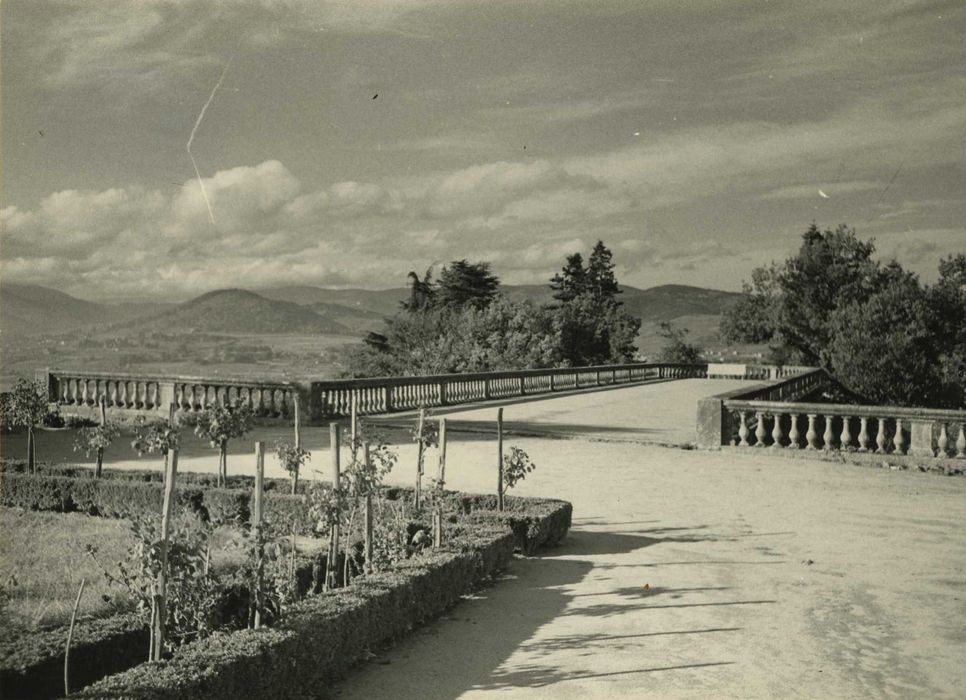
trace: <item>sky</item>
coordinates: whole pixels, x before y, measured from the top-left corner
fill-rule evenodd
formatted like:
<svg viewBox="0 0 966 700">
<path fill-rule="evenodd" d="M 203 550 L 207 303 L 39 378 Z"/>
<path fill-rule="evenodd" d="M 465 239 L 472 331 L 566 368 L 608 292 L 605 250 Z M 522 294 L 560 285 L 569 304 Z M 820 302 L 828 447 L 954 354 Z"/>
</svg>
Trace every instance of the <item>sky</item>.
<svg viewBox="0 0 966 700">
<path fill-rule="evenodd" d="M 569 1 L 315 0 L 5 0 L 0 8 L 2 75 L 2 279 L 44 285 L 93 300 L 184 299 L 216 288 L 297 285 L 380 288 L 404 286 L 407 273 L 456 259 L 487 260 L 504 283 L 543 284 L 573 251 L 587 255 L 598 239 L 613 251 L 619 281 L 642 288 L 675 282 L 737 291 L 754 267 L 793 255 L 807 226 L 853 225 L 861 239 L 874 238 L 881 259 L 895 258 L 930 282 L 940 258 L 966 248 L 966 2 Z"/>
</svg>

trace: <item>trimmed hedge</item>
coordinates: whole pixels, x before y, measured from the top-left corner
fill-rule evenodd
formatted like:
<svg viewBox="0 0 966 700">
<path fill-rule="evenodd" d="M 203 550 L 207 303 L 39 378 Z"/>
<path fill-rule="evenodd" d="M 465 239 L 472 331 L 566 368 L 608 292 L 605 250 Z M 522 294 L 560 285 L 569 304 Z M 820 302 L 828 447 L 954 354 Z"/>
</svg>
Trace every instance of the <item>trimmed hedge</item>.
<svg viewBox="0 0 966 700">
<path fill-rule="evenodd" d="M 308 599 L 290 609 L 285 619 L 277 627 L 215 635 L 180 648 L 170 660 L 147 663 L 103 680 L 71 697 L 114 698 L 190 699 L 302 697 L 312 695 L 343 675 L 369 651 L 402 636 L 418 623 L 436 617 L 487 578 L 505 567 L 511 558 L 514 545 L 513 535 L 497 524 L 471 537 L 455 537 L 455 550 L 424 554 L 400 564 L 394 571 L 356 579 L 352 586 Z"/>
<path fill-rule="evenodd" d="M 71 647 L 70 680 L 72 690 L 84 687 L 110 674 L 120 672 L 144 661 L 148 654 L 149 633 L 146 621 L 137 613 L 126 613 L 100 619 L 83 620 L 75 626 Z M 64 690 L 63 680 L 64 650 L 67 627 L 17 635 L 0 642 L 0 688 L 4 698 L 48 698 L 61 697 Z"/>
<path fill-rule="evenodd" d="M 153 512 L 160 513 L 163 501 L 163 486 L 160 482 L 28 474 L 13 472 L 5 472 L 0 475 L 0 505 L 25 509 L 64 512 L 80 512 L 103 517 L 120 518 L 129 513 Z M 178 504 L 211 517 L 245 526 L 250 520 L 251 491 L 238 489 L 200 488 L 189 483 L 177 488 Z M 299 533 L 304 534 L 309 529 L 308 504 L 306 496 L 268 492 L 265 501 L 266 519 L 299 523 Z"/>
</svg>

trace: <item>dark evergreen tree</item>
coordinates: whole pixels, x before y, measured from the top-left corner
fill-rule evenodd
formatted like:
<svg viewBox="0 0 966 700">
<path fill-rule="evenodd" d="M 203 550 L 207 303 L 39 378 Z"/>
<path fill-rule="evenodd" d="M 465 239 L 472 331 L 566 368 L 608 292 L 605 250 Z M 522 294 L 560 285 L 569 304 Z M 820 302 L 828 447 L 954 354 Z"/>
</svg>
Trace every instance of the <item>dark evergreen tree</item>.
<svg viewBox="0 0 966 700">
<path fill-rule="evenodd" d="M 554 291 L 553 298 L 559 301 L 568 302 L 587 291 L 588 277 L 580 252 L 567 256 L 566 263 L 561 272 L 554 275 L 550 282 L 550 286 Z"/>
<path fill-rule="evenodd" d="M 620 305 L 615 296 L 621 293 L 613 270 L 615 266 L 612 260 L 612 254 L 602 241 L 598 241 L 589 257 L 586 278 L 586 285 L 587 289 L 597 303 L 605 303 L 612 302 Z"/>
<path fill-rule="evenodd" d="M 434 303 L 442 307 L 459 308 L 469 305 L 479 310 L 488 306 L 495 296 L 499 287 L 499 279 L 491 273 L 490 262 L 469 263 L 464 259 L 453 262 L 442 270 L 435 291 Z"/>
</svg>

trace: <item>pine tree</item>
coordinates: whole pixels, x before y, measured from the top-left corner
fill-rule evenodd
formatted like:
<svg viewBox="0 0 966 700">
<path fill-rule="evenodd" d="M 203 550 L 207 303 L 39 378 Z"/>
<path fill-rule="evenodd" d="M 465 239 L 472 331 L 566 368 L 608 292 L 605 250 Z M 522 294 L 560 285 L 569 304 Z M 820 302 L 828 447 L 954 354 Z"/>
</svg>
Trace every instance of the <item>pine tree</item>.
<svg viewBox="0 0 966 700">
<path fill-rule="evenodd" d="M 587 288 L 596 303 L 600 304 L 610 302 L 620 305 L 615 297 L 622 292 L 619 287 L 613 271 L 615 266 L 612 260 L 612 253 L 602 242 L 598 240 L 589 258 L 587 270 Z"/>
<path fill-rule="evenodd" d="M 584 267 L 581 253 L 575 253 L 566 257 L 566 263 L 561 272 L 554 275 L 550 282 L 550 286 L 554 291 L 553 298 L 559 301 L 569 302 L 586 291 L 588 282 L 587 271 Z"/>
</svg>

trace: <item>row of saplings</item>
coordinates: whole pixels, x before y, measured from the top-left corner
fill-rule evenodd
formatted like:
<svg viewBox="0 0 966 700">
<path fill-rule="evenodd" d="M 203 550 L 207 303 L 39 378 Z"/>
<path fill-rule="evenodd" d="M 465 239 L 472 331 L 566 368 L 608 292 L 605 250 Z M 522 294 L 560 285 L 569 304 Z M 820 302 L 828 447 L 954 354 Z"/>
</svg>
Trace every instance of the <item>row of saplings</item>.
<svg viewBox="0 0 966 700">
<path fill-rule="evenodd" d="M 281 618 L 290 604 L 320 579 L 323 591 L 349 585 L 355 577 L 391 569 L 398 562 L 443 544 L 443 509 L 446 460 L 446 419 L 430 420 L 422 410 L 411 434 L 417 447 L 416 478 L 412 501 L 386 498 L 385 479 L 397 462 L 397 453 L 353 416 L 349 433 L 342 437 L 339 423 L 330 424 L 332 481 L 312 481 L 305 491 L 304 507 L 263 513 L 264 442 L 255 443 L 256 475 L 249 520 L 243 523 L 234 502 L 213 500 L 211 505 L 175 508 L 180 427 L 177 420 L 136 421 L 134 447 L 139 453 L 159 454 L 164 459 L 164 499 L 161 515 L 138 513 L 128 515 L 135 538 L 126 560 L 109 567 L 99 560 L 96 546 L 86 548 L 110 581 L 127 589 L 150 624 L 149 660 L 158 660 L 178 646 L 223 629 L 257 628 Z M 219 483 L 225 483 L 227 439 L 244 435 L 252 426 L 251 412 L 243 406 L 211 407 L 185 421 L 220 450 Z M 535 468 L 526 453 L 515 446 L 503 454 L 502 409 L 497 410 L 497 504 L 502 511 L 505 493 Z M 294 443 L 277 442 L 274 449 L 281 465 L 292 475 L 292 493 L 296 493 L 299 473 L 311 456 L 302 448 L 296 415 Z M 297 536 L 307 533 L 328 543 L 322 571 L 319 557 L 307 585 L 297 557 Z M 99 466 L 105 449 L 120 433 L 119 427 L 103 419 L 99 425 L 81 429 L 78 444 L 95 447 Z M 219 567 L 212 566 L 212 547 L 233 547 L 241 550 L 243 563 Z M 427 449 L 438 448 L 438 469 L 427 490 L 422 488 Z M 224 544 L 224 532 L 232 532 L 231 542 Z M 430 515 L 432 527 L 421 527 Z"/>
</svg>

